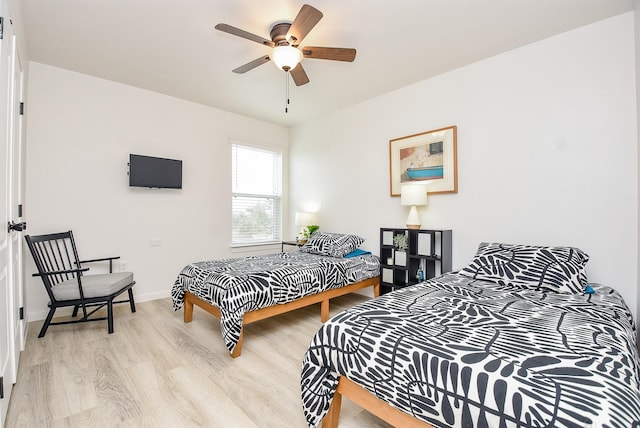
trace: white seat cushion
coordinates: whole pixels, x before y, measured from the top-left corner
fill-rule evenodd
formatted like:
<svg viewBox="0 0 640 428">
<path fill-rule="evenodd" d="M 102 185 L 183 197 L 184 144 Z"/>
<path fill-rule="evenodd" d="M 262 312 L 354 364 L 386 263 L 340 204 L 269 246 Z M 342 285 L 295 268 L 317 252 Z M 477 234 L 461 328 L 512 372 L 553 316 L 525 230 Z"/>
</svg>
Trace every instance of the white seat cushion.
<svg viewBox="0 0 640 428">
<path fill-rule="evenodd" d="M 119 272 L 115 273 L 90 275 L 83 275 L 81 279 L 84 297 L 87 298 L 105 296 L 115 293 L 133 282 L 133 272 Z M 77 277 L 60 283 L 53 287 L 52 291 L 55 299 L 59 301 L 80 299 Z"/>
</svg>

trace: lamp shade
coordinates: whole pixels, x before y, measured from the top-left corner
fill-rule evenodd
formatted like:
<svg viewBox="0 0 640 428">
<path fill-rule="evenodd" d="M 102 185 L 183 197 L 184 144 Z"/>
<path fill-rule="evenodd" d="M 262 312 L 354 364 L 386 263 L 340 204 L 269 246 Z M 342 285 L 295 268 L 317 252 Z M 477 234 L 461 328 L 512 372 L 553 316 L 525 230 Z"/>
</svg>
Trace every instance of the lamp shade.
<svg viewBox="0 0 640 428">
<path fill-rule="evenodd" d="M 275 63 L 277 67 L 286 71 L 293 70 L 302 59 L 303 55 L 300 50 L 291 46 L 278 46 L 273 48 L 270 54 L 271 60 Z"/>
<path fill-rule="evenodd" d="M 316 213 L 302 212 L 296 212 L 295 215 L 295 225 L 298 226 L 304 226 L 315 225 L 317 222 L 317 217 Z"/>
<path fill-rule="evenodd" d="M 405 184 L 401 186 L 401 205 L 410 206 L 422 206 L 427 204 L 427 190 L 425 186 L 417 184 Z"/>
</svg>

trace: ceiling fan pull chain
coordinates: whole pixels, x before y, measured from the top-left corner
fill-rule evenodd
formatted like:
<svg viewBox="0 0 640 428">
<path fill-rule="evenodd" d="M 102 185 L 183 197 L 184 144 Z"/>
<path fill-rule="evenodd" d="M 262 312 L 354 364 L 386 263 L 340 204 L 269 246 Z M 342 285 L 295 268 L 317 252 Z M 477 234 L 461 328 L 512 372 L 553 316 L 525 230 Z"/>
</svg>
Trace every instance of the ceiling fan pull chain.
<svg viewBox="0 0 640 428">
<path fill-rule="evenodd" d="M 285 81 L 286 91 L 285 89 L 286 98 L 285 113 L 288 113 L 288 105 L 290 104 L 289 93 L 289 73 L 288 69 L 285 73 Z"/>
</svg>

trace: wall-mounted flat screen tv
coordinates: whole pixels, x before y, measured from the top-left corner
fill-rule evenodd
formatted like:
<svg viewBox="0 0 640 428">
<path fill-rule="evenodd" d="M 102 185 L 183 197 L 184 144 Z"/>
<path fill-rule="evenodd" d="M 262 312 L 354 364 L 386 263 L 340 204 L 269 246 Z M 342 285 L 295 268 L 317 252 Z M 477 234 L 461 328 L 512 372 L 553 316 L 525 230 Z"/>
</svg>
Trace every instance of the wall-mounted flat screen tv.
<svg viewBox="0 0 640 428">
<path fill-rule="evenodd" d="M 130 154 L 129 161 L 129 186 L 135 187 L 158 188 L 167 188 L 182 189 L 182 161 L 180 160 L 161 158 L 134 154 Z"/>
</svg>

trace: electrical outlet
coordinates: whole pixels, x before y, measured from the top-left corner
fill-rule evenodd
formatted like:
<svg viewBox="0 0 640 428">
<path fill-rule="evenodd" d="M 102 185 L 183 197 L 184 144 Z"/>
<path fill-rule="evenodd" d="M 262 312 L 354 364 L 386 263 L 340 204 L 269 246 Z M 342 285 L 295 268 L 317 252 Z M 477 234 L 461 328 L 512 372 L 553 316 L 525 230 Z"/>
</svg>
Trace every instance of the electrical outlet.
<svg viewBox="0 0 640 428">
<path fill-rule="evenodd" d="M 150 247 L 154 247 L 161 246 L 162 245 L 162 241 L 158 239 L 151 239 L 153 240 L 149 240 L 149 245 Z"/>
</svg>

